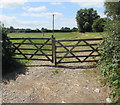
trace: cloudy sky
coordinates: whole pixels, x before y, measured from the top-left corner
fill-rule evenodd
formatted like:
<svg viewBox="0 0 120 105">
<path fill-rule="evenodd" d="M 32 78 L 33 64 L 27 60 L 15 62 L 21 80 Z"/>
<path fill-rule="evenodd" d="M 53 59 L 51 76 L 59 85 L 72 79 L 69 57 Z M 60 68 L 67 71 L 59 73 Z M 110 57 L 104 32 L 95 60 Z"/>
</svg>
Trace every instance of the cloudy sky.
<svg viewBox="0 0 120 105">
<path fill-rule="evenodd" d="M 1 0 L 0 7 L 0 21 L 7 27 L 13 26 L 15 28 L 30 28 L 34 29 L 38 28 L 40 29 L 43 27 L 50 29 L 52 28 L 52 15 L 54 12 L 55 16 L 55 29 L 59 29 L 62 27 L 71 27 L 69 28 L 77 27 L 75 18 L 76 16 L 77 11 L 80 9 L 89 8 L 93 8 L 98 11 L 98 13 L 101 17 L 105 17 L 104 12 L 104 0 L 89 0 L 89 3 L 88 0 L 60 0 L 58 3 L 58 0 L 20 0 Z"/>
</svg>

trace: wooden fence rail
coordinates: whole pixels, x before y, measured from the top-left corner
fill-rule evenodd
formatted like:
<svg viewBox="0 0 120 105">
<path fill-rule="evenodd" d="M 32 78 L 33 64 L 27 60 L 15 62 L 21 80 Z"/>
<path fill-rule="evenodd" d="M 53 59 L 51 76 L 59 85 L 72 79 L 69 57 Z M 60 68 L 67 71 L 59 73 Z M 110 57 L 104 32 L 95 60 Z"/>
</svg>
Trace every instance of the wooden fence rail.
<svg viewBox="0 0 120 105">
<path fill-rule="evenodd" d="M 15 59 L 21 59 L 32 60 L 49 61 L 55 64 L 56 65 L 62 63 L 75 63 L 82 62 L 80 63 L 87 62 L 95 62 L 99 61 L 95 59 L 88 59 L 91 58 L 99 57 L 101 55 L 100 52 L 98 45 L 103 39 L 101 38 L 84 39 L 66 40 L 56 40 L 54 36 L 50 37 L 52 38 L 10 38 L 10 41 L 12 41 L 12 45 L 14 49 L 14 53 L 17 55 L 21 55 L 23 57 L 15 57 Z M 28 48 L 23 47 L 21 46 L 25 46 Z M 33 42 L 36 40 L 37 40 L 37 42 Z M 39 56 L 43 56 L 43 57 L 39 57 Z M 96 42 L 97 40 L 98 42 L 98 43 Z M 72 61 L 70 60 L 71 58 L 72 60 Z M 27 47 L 30 46 L 32 47 Z M 44 57 L 44 59 L 42 58 Z M 27 53 L 28 52 L 30 53 Z M 36 56 L 38 57 L 35 57 Z"/>
</svg>

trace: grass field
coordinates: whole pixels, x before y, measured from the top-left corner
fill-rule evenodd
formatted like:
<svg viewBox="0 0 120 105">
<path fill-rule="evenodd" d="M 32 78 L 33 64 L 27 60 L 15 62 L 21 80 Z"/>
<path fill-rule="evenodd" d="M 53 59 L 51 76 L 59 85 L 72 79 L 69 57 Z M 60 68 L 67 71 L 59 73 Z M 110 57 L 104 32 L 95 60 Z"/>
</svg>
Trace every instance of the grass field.
<svg viewBox="0 0 120 105">
<path fill-rule="evenodd" d="M 54 33 L 55 38 L 58 39 L 78 39 L 82 38 L 80 39 L 87 38 L 100 38 L 104 36 L 106 34 L 104 33 L 99 32 L 101 33 L 90 32 L 88 33 L 89 32 L 84 33 L 74 32 L 71 32 L 67 33 Z M 41 33 L 9 33 L 8 35 L 9 37 L 22 38 L 23 37 L 24 39 L 24 37 L 41 38 L 45 37 L 46 39 L 46 37 L 49 38 L 54 34 L 50 33 L 44 33 L 44 35 Z"/>
<path fill-rule="evenodd" d="M 105 33 L 92 33 L 94 32 L 84 33 L 72 32 L 70 33 L 54 33 L 54 37 L 55 35 L 56 40 L 59 40 L 63 39 L 61 40 L 65 39 L 63 40 L 74 39 L 83 39 L 96 38 L 100 38 L 104 37 Z M 44 37 L 42 33 L 11 33 L 7 35 L 12 38 L 50 38 L 52 35 L 52 33 L 44 33 Z M 37 48 L 33 45 L 22 45 L 18 48 Z M 90 47 L 86 46 L 82 47 L 77 47 L 73 50 L 88 49 L 89 51 Z M 36 51 L 32 50 L 22 50 L 24 51 L 20 50 L 24 53 L 30 54 L 31 52 L 32 54 Z M 66 45 L 74 45 L 77 43 L 75 42 L 66 42 L 62 44 Z M 48 46 L 46 45 L 42 48 L 45 49 L 51 49 L 51 46 Z M 99 42 L 97 41 L 90 41 L 88 42 L 92 44 L 96 43 L 94 44 L 98 43 L 99 45 Z M 41 40 L 35 40 L 32 42 L 39 43 L 43 42 L 43 40 L 39 41 Z M 67 51 L 63 48 L 58 48 L 57 51 Z M 44 51 L 44 53 L 49 54 L 50 52 L 50 54 L 53 52 L 48 51 Z M 14 40 L 13 42 L 18 43 L 16 42 L 20 42 L 23 40 Z M 23 57 L 22 58 L 24 57 L 21 55 L 17 55 L 15 56 L 19 58 Z M 23 63 L 26 63 L 27 60 L 22 60 Z M 64 54 L 65 53 L 61 54 L 58 53 L 58 56 L 61 55 L 63 56 Z M 26 55 L 28 58 L 32 55 Z M 33 58 L 38 58 L 38 56 L 34 56 Z M 29 43 L 28 39 L 27 41 L 24 42 L 28 43 L 27 42 Z M 81 42 L 80 44 L 86 44 L 82 42 Z M 37 54 L 41 54 L 39 51 Z M 72 47 L 68 48 L 68 49 L 72 49 L 70 48 Z M 60 45 L 58 44 L 57 44 L 55 45 Z M 19 53 L 18 50 L 17 53 Z M 88 53 L 85 54 L 88 55 Z M 38 47 L 40 47 L 39 45 Z M 69 54 L 68 56 L 70 56 Z"/>
</svg>

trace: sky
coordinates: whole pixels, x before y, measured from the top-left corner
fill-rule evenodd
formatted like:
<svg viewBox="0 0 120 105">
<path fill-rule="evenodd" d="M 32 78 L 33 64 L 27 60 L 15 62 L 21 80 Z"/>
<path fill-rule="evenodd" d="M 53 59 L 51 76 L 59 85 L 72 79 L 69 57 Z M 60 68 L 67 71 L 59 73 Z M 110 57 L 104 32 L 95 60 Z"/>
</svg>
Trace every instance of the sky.
<svg viewBox="0 0 120 105">
<path fill-rule="evenodd" d="M 1 23 L 5 25 L 5 27 L 9 27 L 12 26 L 15 28 L 23 28 L 40 29 L 43 27 L 48 29 L 52 29 L 52 24 L 53 18 L 52 14 L 55 14 L 55 29 L 59 29 L 62 27 L 68 27 L 70 28 L 77 27 L 76 19 L 75 19 L 77 11 L 81 9 L 90 8 L 94 8 L 92 9 L 97 10 L 98 14 L 102 17 L 105 17 L 104 12 L 105 8 L 104 7 L 104 0 L 89 0 L 89 3 L 88 0 L 50 0 L 12 0 L 1 0 L 0 7 L 0 19 Z"/>
</svg>

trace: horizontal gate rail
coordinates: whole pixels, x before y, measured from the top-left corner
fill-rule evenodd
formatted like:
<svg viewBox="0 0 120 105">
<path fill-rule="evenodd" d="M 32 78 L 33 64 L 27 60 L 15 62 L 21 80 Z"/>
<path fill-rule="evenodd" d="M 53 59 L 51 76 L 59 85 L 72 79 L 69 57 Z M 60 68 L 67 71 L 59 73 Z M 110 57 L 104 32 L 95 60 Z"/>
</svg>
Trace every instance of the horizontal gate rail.
<svg viewBox="0 0 120 105">
<path fill-rule="evenodd" d="M 30 39 L 35 40 L 43 40 L 52 39 L 50 38 L 8 38 L 11 40 L 20 40 L 27 39 L 30 40 L 28 39 L 32 40 Z"/>
<path fill-rule="evenodd" d="M 45 44 L 43 43 L 34 43 L 34 45 L 39 45 L 43 45 Z M 21 44 L 27 45 L 33 45 L 32 43 L 24 43 Z M 46 44 L 44 45 L 51 45 L 53 44 L 48 43 Z M 22 43 L 14 43 L 15 44 L 20 44 Z"/>
<path fill-rule="evenodd" d="M 33 55 L 40 56 L 44 56 L 44 54 L 34 54 L 22 53 L 25 55 Z M 14 54 L 18 55 L 22 55 L 19 53 L 14 53 Z M 48 56 L 52 56 L 52 54 L 45 54 Z"/>
<path fill-rule="evenodd" d="M 101 56 L 99 55 L 89 55 L 91 56 L 86 55 L 82 55 L 80 56 L 76 56 L 79 57 L 92 57 Z M 68 57 L 64 57 L 67 58 L 74 58 L 74 56 L 66 56 Z M 58 58 L 63 58 L 61 57 L 55 57 Z"/>
<path fill-rule="evenodd" d="M 97 50 L 84 50 L 72 51 L 73 52 L 87 52 L 96 51 L 100 51 L 96 49 Z M 56 51 L 56 53 L 66 53 L 71 51 Z"/>
<path fill-rule="evenodd" d="M 37 59 L 33 58 L 28 60 L 37 60 L 46 61 L 50 61 L 47 59 L 39 59 L 35 58 Z M 26 58 L 13 58 L 15 59 L 26 60 Z"/>
<path fill-rule="evenodd" d="M 89 46 L 89 45 L 93 46 L 97 46 L 99 44 L 91 44 L 87 45 L 76 45 L 76 48 L 78 46 Z M 65 45 L 65 47 L 74 47 L 75 45 Z M 55 46 L 58 47 L 63 47 L 61 46 Z"/>
<path fill-rule="evenodd" d="M 56 42 L 64 42 L 77 41 L 92 41 L 103 40 L 103 38 L 94 38 L 90 39 L 81 39 L 69 40 L 56 40 Z"/>
<path fill-rule="evenodd" d="M 59 62 L 62 63 L 81 63 L 78 61 L 65 61 L 63 62 Z M 83 61 L 85 62 L 98 62 L 100 60 L 85 60 L 87 61 Z M 84 62 L 82 61 L 81 61 L 82 64 Z"/>
<path fill-rule="evenodd" d="M 18 48 L 21 50 L 36 50 L 38 49 L 28 48 Z M 41 49 L 47 51 L 52 51 L 52 49 Z"/>
</svg>

